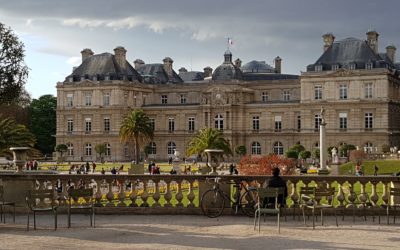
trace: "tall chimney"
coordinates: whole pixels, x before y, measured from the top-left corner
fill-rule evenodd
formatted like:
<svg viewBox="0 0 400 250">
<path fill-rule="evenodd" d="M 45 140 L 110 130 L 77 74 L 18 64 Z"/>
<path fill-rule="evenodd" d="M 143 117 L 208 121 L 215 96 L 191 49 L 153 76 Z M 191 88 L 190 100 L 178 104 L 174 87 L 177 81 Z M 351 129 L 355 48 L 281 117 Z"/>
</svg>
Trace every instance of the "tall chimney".
<svg viewBox="0 0 400 250">
<path fill-rule="evenodd" d="M 395 58 L 396 48 L 395 46 L 391 44 L 392 45 L 388 45 L 386 48 L 386 52 L 387 56 L 392 62 L 393 63 L 395 63 Z"/>
<path fill-rule="evenodd" d="M 204 77 L 206 78 L 207 77 L 211 77 L 212 75 L 212 71 L 214 70 L 210 67 L 208 66 L 203 69 L 204 71 Z"/>
<path fill-rule="evenodd" d="M 238 69 L 239 67 L 240 69 L 242 62 L 238 57 L 235 61 L 235 65 Z"/>
<path fill-rule="evenodd" d="M 281 65 L 282 59 L 278 56 L 274 59 L 275 67 L 275 72 L 279 74 L 281 73 Z"/>
<path fill-rule="evenodd" d="M 374 52 L 376 54 L 378 54 L 378 39 L 379 35 L 376 31 L 372 30 L 370 30 L 366 33 L 367 37 L 367 43 Z"/>
<path fill-rule="evenodd" d="M 92 50 L 88 48 L 86 48 L 81 51 L 82 58 L 82 62 L 87 58 L 93 55 L 94 54 Z"/>
<path fill-rule="evenodd" d="M 126 53 L 127 51 L 124 47 L 120 46 L 119 46 L 114 49 L 115 59 L 120 68 L 124 70 L 126 69 Z"/>
<path fill-rule="evenodd" d="M 146 63 L 144 61 L 140 59 L 136 59 L 134 62 L 134 66 L 136 70 L 137 69 Z"/>
<path fill-rule="evenodd" d="M 184 73 L 188 72 L 186 68 L 182 67 L 178 70 L 180 75 L 180 73 Z"/>
<path fill-rule="evenodd" d="M 324 51 L 325 51 L 330 47 L 331 47 L 335 39 L 335 36 L 331 33 L 327 33 L 322 36 L 324 44 Z"/>
<path fill-rule="evenodd" d="M 167 72 L 168 76 L 172 77 L 173 73 L 173 60 L 169 57 L 167 57 L 163 59 L 164 66 L 163 64 L 163 66 L 165 71 Z"/>
</svg>

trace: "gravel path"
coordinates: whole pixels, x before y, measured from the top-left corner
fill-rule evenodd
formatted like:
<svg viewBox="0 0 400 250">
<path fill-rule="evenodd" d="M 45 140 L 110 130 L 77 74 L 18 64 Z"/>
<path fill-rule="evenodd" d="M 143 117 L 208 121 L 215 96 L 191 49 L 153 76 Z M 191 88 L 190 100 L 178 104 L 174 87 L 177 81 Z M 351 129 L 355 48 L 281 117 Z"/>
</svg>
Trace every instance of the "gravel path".
<svg viewBox="0 0 400 250">
<path fill-rule="evenodd" d="M 361 218 L 357 218 L 356 224 L 352 224 L 352 217 L 345 218 L 345 222 L 339 221 L 339 227 L 334 226 L 333 218 L 328 218 L 325 226 L 317 225 L 316 230 L 312 230 L 311 223 L 306 227 L 299 221 L 288 218 L 287 222 L 282 221 L 280 234 L 278 234 L 274 218 L 268 217 L 266 222 L 262 224 L 261 233 L 253 230 L 252 218 L 228 216 L 212 219 L 203 216 L 149 215 L 100 215 L 96 217 L 96 228 L 89 228 L 89 217 L 84 215 L 73 215 L 72 220 L 72 228 L 68 229 L 66 223 L 67 219 L 65 215 L 59 215 L 59 227 L 57 231 L 52 230 L 52 217 L 48 215 L 39 215 L 37 221 L 39 230 L 26 232 L 26 216 L 17 216 L 16 224 L 10 223 L 0 224 L 0 249 L 132 249 L 400 249 L 400 222 L 396 225 L 391 225 L 372 223 L 371 217 L 366 223 Z M 11 218 L 7 217 L 8 223 Z"/>
</svg>

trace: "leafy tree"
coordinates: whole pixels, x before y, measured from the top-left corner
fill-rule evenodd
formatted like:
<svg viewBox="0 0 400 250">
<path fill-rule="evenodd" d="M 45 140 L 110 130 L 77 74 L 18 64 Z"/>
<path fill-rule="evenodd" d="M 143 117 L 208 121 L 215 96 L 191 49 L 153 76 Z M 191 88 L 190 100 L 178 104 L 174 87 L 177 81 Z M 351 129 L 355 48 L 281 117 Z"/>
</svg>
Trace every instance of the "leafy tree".
<svg viewBox="0 0 400 250">
<path fill-rule="evenodd" d="M 385 153 L 389 153 L 390 151 L 390 146 L 386 144 L 383 144 L 382 147 L 382 152 Z"/>
<path fill-rule="evenodd" d="M 239 145 L 241 146 L 237 146 L 235 150 L 235 153 L 239 155 L 239 156 L 243 156 L 246 155 L 247 151 L 246 146 L 244 145 Z"/>
<path fill-rule="evenodd" d="M 0 105 L 4 104 L 8 104 L 12 103 L 20 97 L 23 92 L 24 88 L 28 75 L 29 68 L 25 65 L 24 60 L 25 53 L 24 46 L 18 39 L 11 29 L 2 23 L 0 23 Z"/>
<path fill-rule="evenodd" d="M 285 156 L 288 158 L 297 159 L 298 157 L 299 152 L 296 151 L 292 149 L 289 149 L 289 150 L 285 152 Z"/>
<path fill-rule="evenodd" d="M 294 161 L 290 159 L 281 157 L 272 153 L 271 155 L 259 157 L 245 156 L 239 161 L 238 167 L 239 173 L 246 175 L 272 175 L 272 168 L 279 168 L 282 175 L 290 175 L 294 173 L 295 167 Z"/>
<path fill-rule="evenodd" d="M 311 152 L 309 151 L 303 150 L 305 151 L 301 151 L 299 154 L 299 157 L 302 159 L 306 159 L 311 157 Z"/>
<path fill-rule="evenodd" d="M 351 144 L 344 144 L 340 146 L 339 149 L 340 156 L 346 157 L 350 156 L 348 155 L 351 150 L 355 150 L 356 148 L 357 147 Z"/>
<path fill-rule="evenodd" d="M 49 95 L 43 95 L 38 99 L 34 99 L 30 105 L 31 119 L 30 129 L 37 139 L 36 148 L 40 150 L 43 154 L 52 154 L 56 141 L 54 136 L 56 133 L 56 110 L 57 100 L 55 96 Z"/>
<path fill-rule="evenodd" d="M 313 150 L 313 154 L 312 152 L 314 158 L 319 159 L 320 157 L 320 150 L 321 149 L 317 148 Z"/>
<path fill-rule="evenodd" d="M 63 156 L 66 151 L 67 153 L 68 148 L 67 145 L 63 144 L 58 144 L 57 146 L 56 144 L 55 151 L 59 153 L 60 155 L 61 161 L 63 158 Z"/>
<path fill-rule="evenodd" d="M 101 161 L 101 163 L 104 163 L 104 156 L 107 150 L 107 148 L 106 144 L 102 143 L 104 144 L 99 144 L 95 145 L 95 150 L 97 154 L 99 154 Z"/>
<path fill-rule="evenodd" d="M 119 133 L 120 139 L 123 142 L 127 142 L 131 141 L 134 143 L 135 157 L 136 162 L 138 163 L 140 158 L 140 145 L 145 145 L 153 138 L 154 132 L 152 125 L 149 118 L 145 114 L 142 110 L 134 110 L 125 116 L 122 122 Z"/>
<path fill-rule="evenodd" d="M 198 131 L 194 137 L 190 140 L 187 151 L 187 155 L 204 155 L 204 149 L 218 149 L 223 150 L 225 155 L 232 155 L 232 151 L 229 143 L 223 136 L 222 132 L 220 130 L 212 128 L 206 128 Z"/>
<path fill-rule="evenodd" d="M 10 147 L 19 147 L 24 146 L 29 147 L 33 147 L 35 143 L 35 137 L 24 125 L 18 124 L 13 119 L 9 118 L 4 119 L 0 117 L 0 155 L 11 155 L 11 152 L 9 150 Z"/>
<path fill-rule="evenodd" d="M 151 155 L 152 149 L 151 144 L 150 146 L 149 144 L 145 146 L 143 150 L 146 158 L 147 158 L 150 153 Z"/>
</svg>

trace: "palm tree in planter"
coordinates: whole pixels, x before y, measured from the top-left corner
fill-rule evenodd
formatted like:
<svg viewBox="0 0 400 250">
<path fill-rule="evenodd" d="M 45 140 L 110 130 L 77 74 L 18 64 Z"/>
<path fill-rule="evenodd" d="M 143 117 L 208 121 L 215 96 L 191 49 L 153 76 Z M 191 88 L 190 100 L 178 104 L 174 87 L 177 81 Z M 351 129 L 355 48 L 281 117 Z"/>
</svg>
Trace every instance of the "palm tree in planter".
<svg viewBox="0 0 400 250">
<path fill-rule="evenodd" d="M 139 163 L 140 149 L 150 141 L 152 140 L 154 135 L 154 131 L 151 123 L 149 118 L 145 114 L 143 110 L 134 110 L 126 115 L 123 120 L 120 128 L 119 135 L 121 142 L 133 142 L 134 146 L 135 154 L 135 159 L 136 163 Z"/>
<path fill-rule="evenodd" d="M 232 155 L 232 151 L 229 143 L 223 136 L 223 134 L 220 130 L 212 128 L 204 128 L 206 129 L 199 130 L 195 136 L 191 140 L 188 145 L 187 154 L 190 155 L 204 155 L 204 149 L 218 149 L 223 150 L 223 155 Z M 208 154 L 207 156 L 207 163 L 208 161 Z"/>
</svg>

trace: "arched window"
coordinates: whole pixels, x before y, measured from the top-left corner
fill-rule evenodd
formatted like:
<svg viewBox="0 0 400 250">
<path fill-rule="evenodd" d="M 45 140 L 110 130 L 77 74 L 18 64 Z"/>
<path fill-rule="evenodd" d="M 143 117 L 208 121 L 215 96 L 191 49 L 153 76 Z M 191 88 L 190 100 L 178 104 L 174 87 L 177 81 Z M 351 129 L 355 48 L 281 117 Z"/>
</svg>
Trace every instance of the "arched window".
<svg viewBox="0 0 400 250">
<path fill-rule="evenodd" d="M 215 128 L 221 130 L 223 130 L 223 119 L 222 115 L 218 114 L 215 117 Z"/>
<path fill-rule="evenodd" d="M 174 154 L 174 150 L 176 149 L 176 144 L 173 142 L 168 142 L 167 147 L 167 154 L 170 155 Z"/>
<path fill-rule="evenodd" d="M 85 155 L 87 156 L 91 156 L 92 154 L 92 145 L 90 143 L 86 143 L 85 146 Z"/>
<path fill-rule="evenodd" d="M 256 142 L 253 142 L 251 146 L 251 150 L 252 154 L 259 155 L 261 155 L 261 146 L 259 142 L 255 141 Z"/>
<path fill-rule="evenodd" d="M 111 156 L 111 145 L 108 143 L 104 144 L 106 145 L 106 149 L 105 156 Z"/>
<path fill-rule="evenodd" d="M 281 155 L 283 155 L 284 150 L 283 145 L 282 143 L 278 141 L 279 142 L 275 142 L 273 145 L 273 150 L 274 154 Z"/>
<path fill-rule="evenodd" d="M 71 143 L 67 143 L 67 155 L 69 156 L 73 156 L 74 154 L 73 144 Z"/>
<path fill-rule="evenodd" d="M 154 142 L 150 142 L 149 147 L 150 145 L 150 154 L 155 155 L 156 153 L 156 143 Z"/>
<path fill-rule="evenodd" d="M 374 148 L 373 144 L 370 142 L 366 142 L 364 146 L 364 152 L 368 153 L 372 153 Z"/>
</svg>

